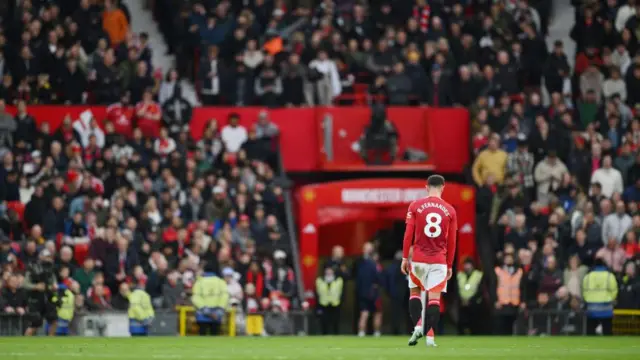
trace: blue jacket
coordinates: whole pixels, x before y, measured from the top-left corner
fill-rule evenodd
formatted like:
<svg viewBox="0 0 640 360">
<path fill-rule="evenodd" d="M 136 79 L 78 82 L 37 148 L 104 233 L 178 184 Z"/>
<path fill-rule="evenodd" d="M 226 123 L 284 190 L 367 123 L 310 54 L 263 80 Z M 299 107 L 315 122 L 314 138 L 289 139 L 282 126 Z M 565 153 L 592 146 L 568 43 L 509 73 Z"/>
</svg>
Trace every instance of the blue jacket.
<svg viewBox="0 0 640 360">
<path fill-rule="evenodd" d="M 380 284 L 380 275 L 375 261 L 371 259 L 361 259 L 356 266 L 356 291 L 359 298 L 370 300 L 378 299 L 379 293 L 378 285 Z"/>
</svg>

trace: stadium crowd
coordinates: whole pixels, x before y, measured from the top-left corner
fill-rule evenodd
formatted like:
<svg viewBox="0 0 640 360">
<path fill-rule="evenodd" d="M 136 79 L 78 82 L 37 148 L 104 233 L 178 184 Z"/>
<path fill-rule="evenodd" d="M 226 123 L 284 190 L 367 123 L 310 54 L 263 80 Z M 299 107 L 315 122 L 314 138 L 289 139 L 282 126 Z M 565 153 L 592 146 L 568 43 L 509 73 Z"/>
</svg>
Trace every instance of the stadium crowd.
<svg viewBox="0 0 640 360">
<path fill-rule="evenodd" d="M 243 127 L 237 114 L 211 121 L 202 140 L 195 142 L 188 133 L 188 125 L 174 122 L 157 103 L 177 96 L 176 71 L 169 71 L 165 83 L 155 79 L 147 35 L 130 33 L 128 10 L 113 0 L 68 2 L 24 0 L 0 3 L 0 75 L 3 80 L 0 97 L 0 313 L 21 314 L 34 310 L 31 301 L 45 292 L 63 288 L 73 291 L 76 311 L 127 310 L 130 290 L 145 289 L 157 309 L 171 309 L 180 304 L 191 304 L 193 283 L 201 272 L 217 274 L 227 282 L 231 304 L 244 311 L 253 313 L 267 306 L 289 309 L 295 289 L 289 240 L 284 225 L 284 199 L 277 152 L 278 129 L 264 110 L 254 128 Z M 29 113 L 29 104 L 87 103 L 110 104 L 106 119 L 95 119 L 89 110 L 78 119 L 67 118 L 53 134 L 45 121 L 40 127 Z M 55 281 L 29 279 L 42 266 L 56 276 Z M 15 117 L 6 111 L 7 104 L 17 107 Z"/>
<path fill-rule="evenodd" d="M 585 276 L 590 269 L 608 271 L 612 276 L 604 282 L 618 309 L 640 309 L 640 246 L 638 242 L 640 219 L 637 202 L 640 194 L 640 158 L 638 152 L 640 120 L 638 116 L 637 85 L 640 74 L 640 59 L 637 55 L 637 24 L 640 8 L 635 1 L 576 1 L 576 23 L 570 34 L 576 45 L 575 67 L 571 67 L 561 42 L 556 42 L 549 53 L 543 45 L 534 45 L 530 27 L 519 25 L 523 32 L 507 51 L 498 52 L 498 66 L 491 82 L 494 93 L 475 94 L 470 103 L 472 123 L 475 130 L 472 141 L 475 155 L 471 176 L 478 187 L 477 211 L 497 262 L 496 278 L 490 288 L 490 304 L 495 307 L 499 332 L 511 333 L 517 313 L 527 314 L 531 310 L 578 310 L 589 304 Z M 548 332 L 545 318 L 530 329 L 534 333 Z M 518 292 L 508 294 L 509 281 L 521 279 Z M 551 97 L 548 107 L 541 103 L 542 89 Z M 554 318 L 552 327 L 556 333 L 571 330 L 559 329 Z M 505 70 L 519 75 L 505 80 Z M 524 81 L 513 88 L 507 81 Z"/>
</svg>

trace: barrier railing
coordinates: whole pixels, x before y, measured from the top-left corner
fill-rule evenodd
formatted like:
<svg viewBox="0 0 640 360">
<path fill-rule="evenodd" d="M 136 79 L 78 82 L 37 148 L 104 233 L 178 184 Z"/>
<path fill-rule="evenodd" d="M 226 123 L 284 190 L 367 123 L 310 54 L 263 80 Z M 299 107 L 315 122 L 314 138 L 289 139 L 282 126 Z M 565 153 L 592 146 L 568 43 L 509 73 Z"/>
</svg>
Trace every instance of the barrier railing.
<svg viewBox="0 0 640 360">
<path fill-rule="evenodd" d="M 221 328 L 221 334 L 233 337 L 243 335 L 255 336 L 266 335 L 304 335 L 309 334 L 312 313 L 307 311 L 271 312 L 264 312 L 248 314 L 238 313 L 233 307 L 227 314 Z M 194 335 L 198 335 L 198 327 L 195 321 L 195 309 L 190 306 L 181 306 L 177 308 L 178 312 L 178 334 L 181 336 Z"/>
<path fill-rule="evenodd" d="M 581 311 L 565 310 L 548 310 L 532 309 L 519 314 L 514 326 L 514 335 L 587 335 L 587 317 L 585 313 Z M 613 335 L 640 335 L 640 310 L 620 309 L 614 310 L 613 327 Z"/>
<path fill-rule="evenodd" d="M 27 317 L 16 314 L 0 313 L 0 337 L 13 336 L 19 336 L 23 334 L 26 329 L 26 321 Z"/>
</svg>

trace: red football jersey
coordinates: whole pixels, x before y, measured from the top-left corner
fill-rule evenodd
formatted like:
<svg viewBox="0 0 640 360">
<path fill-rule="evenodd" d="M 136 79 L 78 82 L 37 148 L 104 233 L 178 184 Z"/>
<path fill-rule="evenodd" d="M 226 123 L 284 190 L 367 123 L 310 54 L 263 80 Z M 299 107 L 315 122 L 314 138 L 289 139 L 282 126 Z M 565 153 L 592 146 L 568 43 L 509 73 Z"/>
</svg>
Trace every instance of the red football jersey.
<svg viewBox="0 0 640 360">
<path fill-rule="evenodd" d="M 406 220 L 407 227 L 403 247 L 403 257 L 408 259 L 409 249 L 413 244 L 413 252 L 412 261 L 416 262 L 432 264 L 446 264 L 450 269 L 454 260 L 457 225 L 457 217 L 455 209 L 445 201 L 438 197 L 429 196 L 422 199 L 417 200 L 411 203 L 408 210 Z"/>
<path fill-rule="evenodd" d="M 132 120 L 133 110 L 129 107 L 123 107 L 121 103 L 116 103 L 107 107 L 106 114 L 109 121 L 113 123 L 115 130 L 117 134 L 125 135 L 127 138 L 131 137 L 132 129 Z"/>
</svg>

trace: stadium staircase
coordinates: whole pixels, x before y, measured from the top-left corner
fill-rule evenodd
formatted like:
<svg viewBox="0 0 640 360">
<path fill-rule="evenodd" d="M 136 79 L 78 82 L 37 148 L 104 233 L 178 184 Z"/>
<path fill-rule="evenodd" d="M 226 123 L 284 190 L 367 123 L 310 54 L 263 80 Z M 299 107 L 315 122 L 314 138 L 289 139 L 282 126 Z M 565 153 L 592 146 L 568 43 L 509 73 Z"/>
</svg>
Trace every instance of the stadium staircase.
<svg viewBox="0 0 640 360">
<path fill-rule="evenodd" d="M 152 63 L 157 71 L 161 71 L 164 76 L 168 70 L 175 67 L 175 55 L 168 53 L 168 47 L 156 22 L 154 19 L 152 11 L 146 8 L 144 0 L 121 0 L 127 6 L 131 14 L 132 22 L 131 29 L 134 33 L 139 34 L 145 31 L 149 36 L 149 43 L 152 50 Z M 187 80 L 181 81 L 183 97 L 193 105 L 199 105 L 199 103 L 194 86 L 191 82 Z"/>
</svg>

